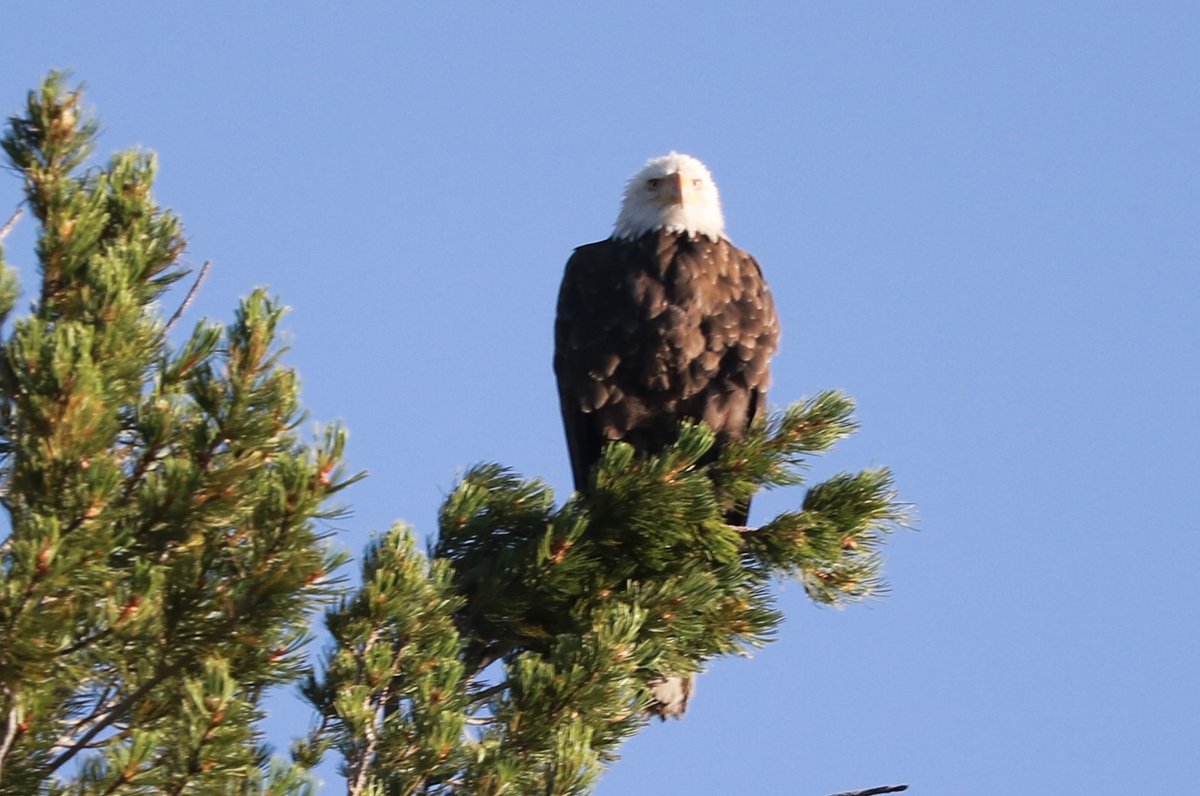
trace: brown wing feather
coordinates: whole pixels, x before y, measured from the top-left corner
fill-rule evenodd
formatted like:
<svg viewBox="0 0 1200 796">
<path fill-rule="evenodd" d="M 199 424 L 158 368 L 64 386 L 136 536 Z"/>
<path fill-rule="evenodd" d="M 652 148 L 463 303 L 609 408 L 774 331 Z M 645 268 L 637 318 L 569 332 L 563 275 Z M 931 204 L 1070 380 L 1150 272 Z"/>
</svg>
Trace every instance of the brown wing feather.
<svg viewBox="0 0 1200 796">
<path fill-rule="evenodd" d="M 578 248 L 568 262 L 559 295 L 555 334 L 555 365 L 562 411 L 576 488 L 586 490 L 589 474 L 607 441 L 624 439 L 643 451 L 655 451 L 670 442 L 683 418 L 703 420 L 718 434 L 718 441 L 739 438 L 765 404 L 770 360 L 778 341 L 778 324 L 772 300 L 756 261 L 727 241 L 693 240 L 671 233 L 655 232 L 634 241 L 608 240 Z"/>
</svg>

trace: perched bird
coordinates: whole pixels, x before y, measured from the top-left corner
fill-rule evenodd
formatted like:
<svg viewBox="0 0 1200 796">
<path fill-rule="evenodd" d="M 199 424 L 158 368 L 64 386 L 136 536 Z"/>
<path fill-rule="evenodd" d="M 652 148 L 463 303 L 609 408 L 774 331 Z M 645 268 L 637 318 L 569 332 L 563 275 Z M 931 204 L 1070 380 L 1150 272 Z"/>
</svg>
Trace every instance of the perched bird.
<svg viewBox="0 0 1200 796">
<path fill-rule="evenodd" d="M 728 240 L 717 188 L 707 167 L 694 157 L 674 152 L 651 160 L 629 180 L 613 233 L 608 239 L 578 247 L 568 261 L 558 297 L 554 363 L 567 442 L 576 489 L 586 493 L 590 473 L 606 443 L 622 440 L 641 452 L 654 453 L 672 442 L 683 419 L 703 421 L 717 434 L 713 458 L 723 443 L 740 438 L 766 404 L 770 360 L 779 339 L 778 321 L 772 300 L 756 260 Z M 682 715 L 691 691 L 690 679 L 666 678 L 654 689 L 661 717 Z M 743 504 L 725 516 L 730 525 L 745 525 L 750 506 Z"/>
</svg>

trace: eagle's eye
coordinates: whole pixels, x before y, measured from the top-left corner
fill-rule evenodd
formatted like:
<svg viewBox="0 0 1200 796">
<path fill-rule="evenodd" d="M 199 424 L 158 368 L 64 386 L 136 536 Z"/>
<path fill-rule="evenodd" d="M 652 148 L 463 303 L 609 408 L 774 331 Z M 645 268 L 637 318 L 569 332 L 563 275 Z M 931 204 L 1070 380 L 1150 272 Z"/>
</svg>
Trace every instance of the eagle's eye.
<svg viewBox="0 0 1200 796">
<path fill-rule="evenodd" d="M 647 181 L 647 186 L 652 190 L 657 188 L 662 180 L 656 178 L 652 178 Z"/>
<path fill-rule="evenodd" d="M 703 179 L 696 178 L 691 181 L 694 188 L 700 188 L 703 183 Z"/>
</svg>

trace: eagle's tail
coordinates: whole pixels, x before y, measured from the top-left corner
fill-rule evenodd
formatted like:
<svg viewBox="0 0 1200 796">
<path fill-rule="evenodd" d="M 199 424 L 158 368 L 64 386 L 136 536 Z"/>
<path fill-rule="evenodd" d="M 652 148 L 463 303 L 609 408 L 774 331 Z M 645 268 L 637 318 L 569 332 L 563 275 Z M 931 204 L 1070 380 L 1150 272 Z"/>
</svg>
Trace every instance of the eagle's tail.
<svg viewBox="0 0 1200 796">
<path fill-rule="evenodd" d="M 685 714 L 687 706 L 694 689 L 695 676 L 680 677 L 676 676 L 670 676 L 652 680 L 649 685 L 654 701 L 648 709 L 650 713 L 664 720 L 668 718 L 680 718 Z"/>
</svg>

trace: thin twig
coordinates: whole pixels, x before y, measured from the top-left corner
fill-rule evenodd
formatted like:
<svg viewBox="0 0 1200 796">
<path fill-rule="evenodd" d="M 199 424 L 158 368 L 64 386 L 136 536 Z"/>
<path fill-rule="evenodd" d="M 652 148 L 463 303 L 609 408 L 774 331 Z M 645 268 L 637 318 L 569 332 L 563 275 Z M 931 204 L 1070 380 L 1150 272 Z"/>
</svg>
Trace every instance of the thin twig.
<svg viewBox="0 0 1200 796">
<path fill-rule="evenodd" d="M 96 705 L 91 714 L 76 721 L 69 725 L 69 728 L 62 732 L 52 745 L 51 750 L 67 749 L 81 733 L 91 729 L 97 721 L 105 719 L 109 714 L 116 703 L 120 694 L 111 686 L 106 688 L 104 693 L 96 701 Z"/>
<path fill-rule="evenodd" d="M 211 266 L 211 260 L 206 260 L 202 266 L 200 271 L 193 285 L 185 297 L 183 302 L 170 319 L 164 329 L 164 334 L 170 331 L 170 330 L 190 305 L 204 280 Z"/>
<path fill-rule="evenodd" d="M 153 677 L 112 707 L 97 715 L 89 729 L 82 737 L 51 761 L 43 768 L 42 773 L 47 775 L 54 772 L 81 751 L 100 733 L 107 727 L 125 715 L 128 711 L 168 677 L 171 672 L 165 667 Z"/>
<path fill-rule="evenodd" d="M 71 654 L 104 638 L 111 634 L 115 629 L 110 626 L 78 641 L 54 653 L 55 656 L 63 656 Z"/>
<path fill-rule="evenodd" d="M 888 794 L 906 791 L 909 785 L 898 785 L 896 786 L 883 786 L 857 791 L 851 791 L 832 794 L 832 796 L 878 796 L 881 794 Z"/>
<path fill-rule="evenodd" d="M 17 209 L 13 213 L 5 224 L 0 229 L 0 241 L 4 240 L 24 213 L 24 209 L 22 205 L 18 205 Z"/>
<path fill-rule="evenodd" d="M 510 647 L 499 642 L 496 642 L 488 645 L 478 653 L 481 657 L 472 667 L 473 671 L 470 677 L 471 680 L 478 676 L 493 663 L 503 657 Z"/>
<path fill-rule="evenodd" d="M 481 690 L 471 696 L 470 701 L 472 704 L 486 699 L 509 688 L 511 684 L 511 680 L 506 680 L 502 682 Z"/>
</svg>

